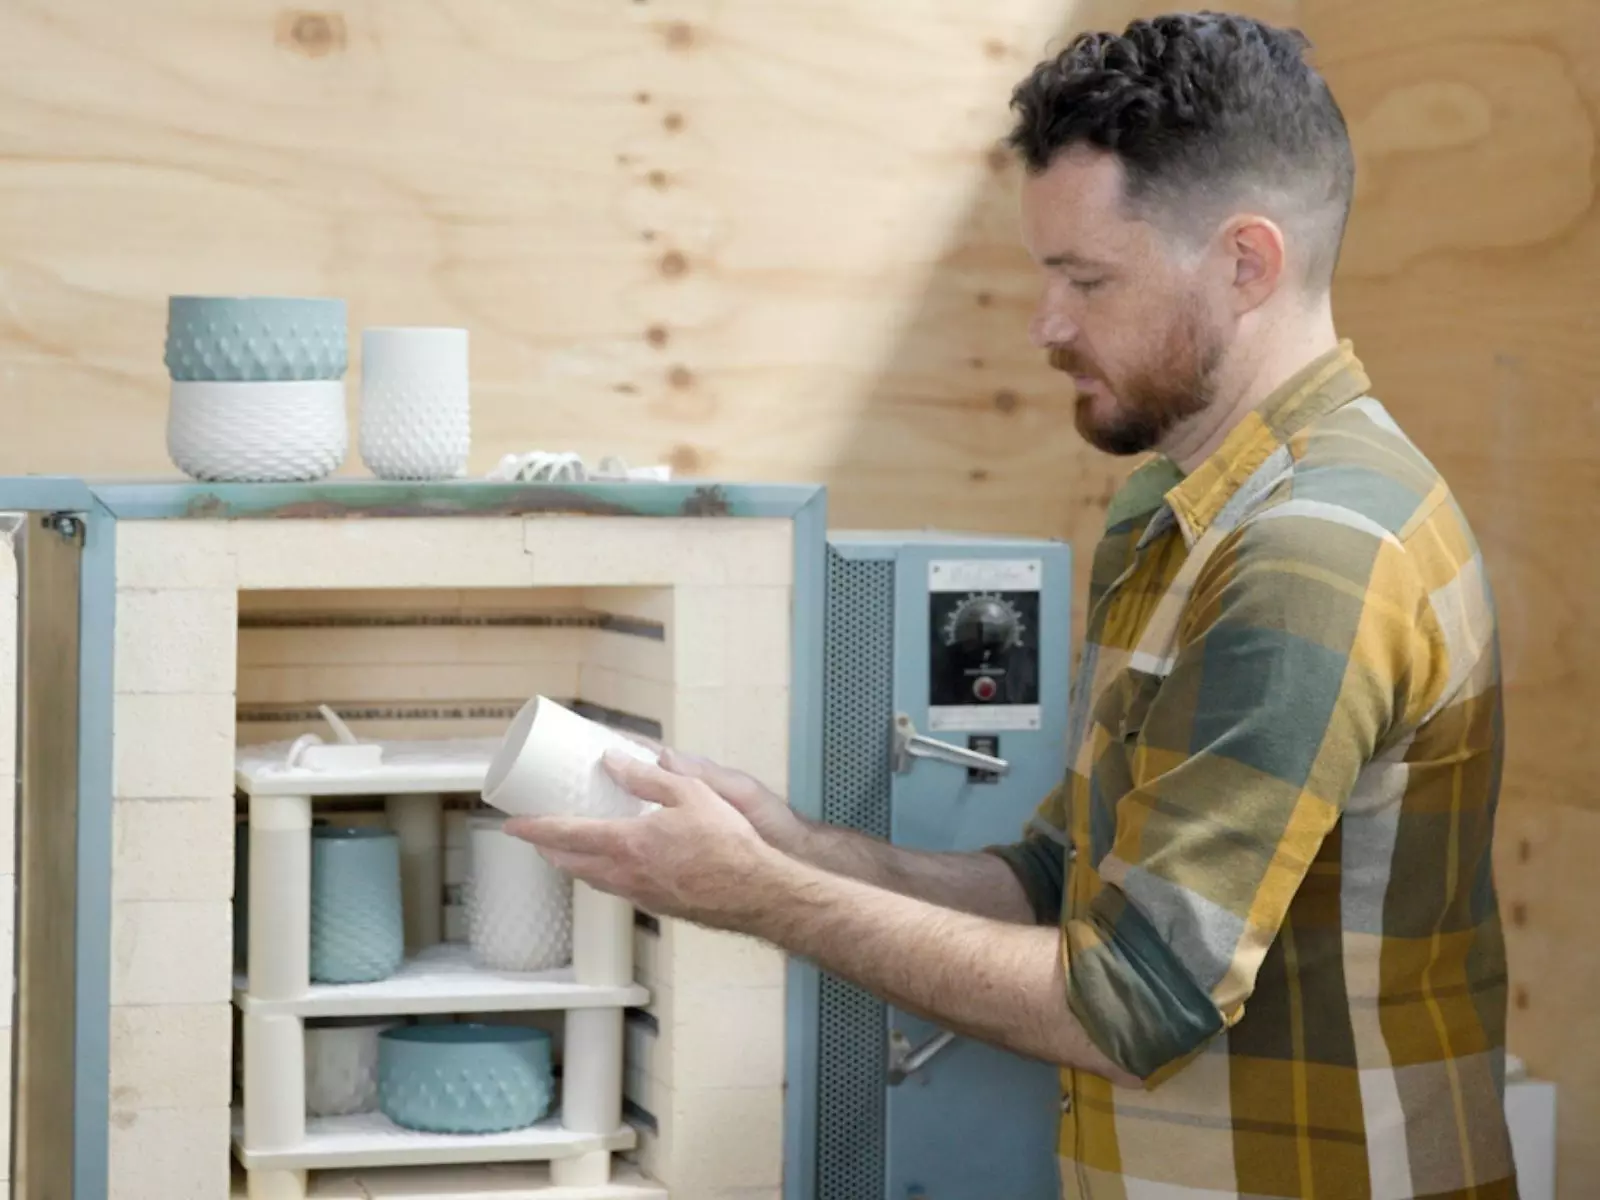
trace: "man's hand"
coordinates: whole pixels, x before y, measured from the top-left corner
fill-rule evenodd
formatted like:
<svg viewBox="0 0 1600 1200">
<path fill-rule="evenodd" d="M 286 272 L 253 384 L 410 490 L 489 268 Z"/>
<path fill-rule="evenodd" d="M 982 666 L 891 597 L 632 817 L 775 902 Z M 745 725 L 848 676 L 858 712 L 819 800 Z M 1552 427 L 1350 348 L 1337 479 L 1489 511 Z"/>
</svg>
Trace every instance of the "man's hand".
<svg viewBox="0 0 1600 1200">
<path fill-rule="evenodd" d="M 678 751 L 657 747 L 663 769 L 703 782 L 751 823 L 766 843 L 794 859 L 839 874 L 949 908 L 1018 923 L 1032 923 L 1034 914 L 1016 876 L 999 857 L 984 853 L 931 853 L 909 850 L 848 829 L 814 823 L 801 817 L 779 796 L 748 774 Z"/>
<path fill-rule="evenodd" d="M 657 915 L 680 917 L 722 929 L 737 921 L 763 874 L 781 866 L 783 855 L 765 842 L 737 800 L 725 798 L 700 779 L 645 762 L 608 754 L 603 765 L 619 784 L 637 796 L 662 807 L 636 819 L 517 817 L 506 822 L 505 831 L 537 846 L 550 863 L 598 889 L 622 897 Z M 747 806 L 761 812 L 760 797 Z"/>
<path fill-rule="evenodd" d="M 593 886 L 656 913 L 759 938 L 862 987 L 904 1011 L 1026 1056 L 1092 1071 L 1118 1082 L 1136 1083 L 1093 1046 L 1067 1006 L 1058 930 L 978 917 L 870 885 L 791 858 L 764 840 L 734 797 L 726 799 L 702 779 L 675 773 L 656 764 L 607 755 L 604 766 L 623 788 L 662 807 L 644 816 L 618 820 L 583 818 L 514 818 L 504 829 L 538 846 L 551 863 Z M 761 796 L 745 792 L 750 808 L 761 813 Z"/>
<path fill-rule="evenodd" d="M 702 782 L 746 818 L 768 844 L 792 856 L 803 857 L 807 833 L 806 825 L 785 801 L 752 776 L 702 758 L 671 749 L 662 749 L 659 764 L 668 772 Z"/>
</svg>

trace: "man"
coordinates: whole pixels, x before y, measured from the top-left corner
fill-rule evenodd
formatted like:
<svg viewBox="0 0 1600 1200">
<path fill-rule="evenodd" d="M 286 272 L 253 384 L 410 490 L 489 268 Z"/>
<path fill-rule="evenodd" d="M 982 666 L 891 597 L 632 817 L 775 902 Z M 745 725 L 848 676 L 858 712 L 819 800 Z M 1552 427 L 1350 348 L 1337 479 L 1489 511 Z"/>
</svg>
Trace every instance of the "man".
<svg viewBox="0 0 1600 1200">
<path fill-rule="evenodd" d="M 1021 226 L 1044 283 L 1032 336 L 1077 386 L 1076 428 L 1111 455 L 1153 454 L 1113 500 L 1092 568 L 1088 633 L 1068 736 L 1070 770 L 1018 844 L 969 854 L 927 855 L 801 821 L 753 780 L 668 752 L 661 767 L 617 764 L 617 778 L 664 808 L 635 822 L 520 821 L 511 826 L 577 875 L 655 911 L 761 937 L 942 1026 L 1062 1067 L 1062 1195 L 1113 1198 L 1315 1197 L 1330 1200 L 1516 1196 L 1502 1105 L 1506 973 L 1490 854 L 1503 744 L 1495 625 L 1482 559 L 1450 491 L 1374 397 L 1351 347 L 1336 337 L 1328 296 L 1352 195 L 1354 165 L 1344 120 L 1297 35 L 1233 16 L 1194 15 L 1135 22 L 1122 34 L 1085 34 L 1019 85 L 1012 145 L 1026 163 Z"/>
</svg>

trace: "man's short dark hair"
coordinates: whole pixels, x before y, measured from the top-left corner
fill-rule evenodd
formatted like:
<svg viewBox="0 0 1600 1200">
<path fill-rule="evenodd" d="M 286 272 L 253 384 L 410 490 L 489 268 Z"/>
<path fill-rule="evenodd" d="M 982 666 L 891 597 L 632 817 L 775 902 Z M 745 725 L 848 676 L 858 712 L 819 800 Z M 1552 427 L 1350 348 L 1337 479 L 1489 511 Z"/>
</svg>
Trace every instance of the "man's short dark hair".
<svg viewBox="0 0 1600 1200">
<path fill-rule="evenodd" d="M 1325 81 L 1305 59 L 1311 43 L 1302 33 L 1234 15 L 1204 12 L 1133 21 L 1122 34 L 1092 32 L 1079 35 L 1059 55 L 1040 64 L 1015 90 L 1011 102 L 1018 119 L 1007 141 L 1033 173 L 1044 172 L 1062 151 L 1084 146 L 1114 154 L 1124 167 L 1127 199 L 1141 216 L 1173 229 L 1222 214 L 1225 205 L 1255 205 L 1288 229 L 1303 256 L 1307 285 L 1323 289 L 1332 281 L 1354 188 L 1354 159 L 1344 118 Z"/>
</svg>

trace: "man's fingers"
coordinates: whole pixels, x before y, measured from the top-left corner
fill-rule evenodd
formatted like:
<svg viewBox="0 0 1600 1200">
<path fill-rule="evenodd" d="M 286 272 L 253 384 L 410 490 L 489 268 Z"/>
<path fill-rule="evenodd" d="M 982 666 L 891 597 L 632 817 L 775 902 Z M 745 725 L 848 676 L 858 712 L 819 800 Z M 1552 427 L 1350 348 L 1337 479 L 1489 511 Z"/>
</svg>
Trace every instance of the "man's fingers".
<svg viewBox="0 0 1600 1200">
<path fill-rule="evenodd" d="M 669 748 L 662 750 L 661 766 L 669 772 L 702 781 L 721 795 L 731 798 L 741 798 L 755 795 L 759 790 L 759 785 L 748 775 L 703 758 Z"/>
<path fill-rule="evenodd" d="M 627 728 L 612 727 L 612 731 L 634 743 L 641 745 L 659 755 L 664 748 L 662 742 Z"/>
<path fill-rule="evenodd" d="M 602 881 L 608 881 L 615 868 L 612 860 L 601 856 L 541 848 L 541 853 L 549 865 L 572 876 L 597 885 Z"/>
<path fill-rule="evenodd" d="M 620 822 L 590 818 L 542 817 L 518 817 L 509 819 L 502 827 L 506 833 L 531 843 L 548 852 L 572 853 L 602 857 L 611 856 L 622 833 Z"/>
<path fill-rule="evenodd" d="M 621 753 L 607 750 L 602 760 L 607 773 L 620 785 L 636 797 L 665 806 L 675 806 L 683 802 L 684 792 L 682 778 L 664 769 L 655 763 L 641 761 Z"/>
</svg>

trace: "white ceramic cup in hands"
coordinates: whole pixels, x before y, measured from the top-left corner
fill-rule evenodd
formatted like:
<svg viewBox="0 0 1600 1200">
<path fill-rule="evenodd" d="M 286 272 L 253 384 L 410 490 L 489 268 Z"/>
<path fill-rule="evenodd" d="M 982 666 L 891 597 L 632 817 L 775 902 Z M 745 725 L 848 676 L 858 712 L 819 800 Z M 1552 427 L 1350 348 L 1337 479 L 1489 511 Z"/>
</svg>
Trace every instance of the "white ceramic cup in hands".
<svg viewBox="0 0 1600 1200">
<path fill-rule="evenodd" d="M 658 753 L 636 741 L 584 717 L 541 695 L 529 701 L 517 714 L 490 762 L 481 796 L 490 805 L 511 816 L 577 816 L 610 818 L 638 816 L 657 807 L 632 795 L 613 780 L 601 762 L 606 750 L 616 750 L 644 762 L 656 763 Z"/>
<path fill-rule="evenodd" d="M 466 473 L 471 441 L 469 335 L 465 328 L 381 327 L 363 330 L 362 340 L 359 448 L 363 462 L 377 477 L 401 482 L 458 478 Z"/>
</svg>

